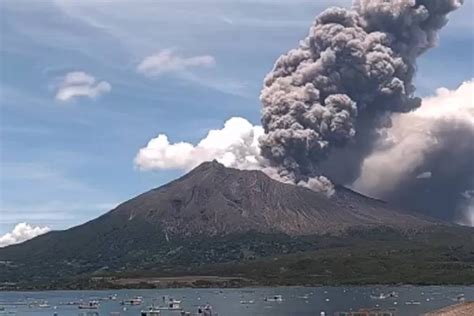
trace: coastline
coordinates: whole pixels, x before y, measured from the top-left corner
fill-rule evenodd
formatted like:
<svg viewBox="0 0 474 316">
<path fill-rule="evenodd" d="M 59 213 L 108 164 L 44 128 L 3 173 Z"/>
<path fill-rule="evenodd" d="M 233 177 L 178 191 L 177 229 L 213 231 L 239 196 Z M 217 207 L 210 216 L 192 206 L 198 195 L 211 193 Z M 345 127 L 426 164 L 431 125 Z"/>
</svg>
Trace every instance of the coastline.
<svg viewBox="0 0 474 316">
<path fill-rule="evenodd" d="M 232 289 L 259 288 L 307 288 L 330 287 L 430 287 L 436 286 L 443 287 L 455 287 L 459 286 L 474 287 L 474 282 L 459 283 L 451 282 L 440 282 L 436 283 L 416 282 L 408 283 L 404 282 L 394 283 L 375 282 L 377 283 L 363 282 L 359 283 L 349 282 L 305 283 L 284 284 L 280 283 L 258 282 L 254 280 L 237 276 L 188 275 L 184 276 L 169 276 L 122 278 L 108 278 L 96 277 L 89 279 L 84 279 L 69 281 L 57 281 L 50 283 L 25 286 L 16 284 L 0 285 L 0 292 L 48 291 L 59 291 L 78 290 L 82 291 L 91 290 L 115 290 L 150 289 Z"/>
</svg>

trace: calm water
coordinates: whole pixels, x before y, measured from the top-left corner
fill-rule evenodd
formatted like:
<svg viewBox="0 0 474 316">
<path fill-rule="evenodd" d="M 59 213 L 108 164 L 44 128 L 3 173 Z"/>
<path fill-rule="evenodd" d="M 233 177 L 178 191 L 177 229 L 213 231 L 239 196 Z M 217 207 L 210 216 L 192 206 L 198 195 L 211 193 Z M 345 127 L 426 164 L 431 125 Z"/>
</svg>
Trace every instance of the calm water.
<svg viewBox="0 0 474 316">
<path fill-rule="evenodd" d="M 221 316 L 232 316 L 255 315 L 267 316 L 320 315 L 320 311 L 325 311 L 328 316 L 337 311 L 344 311 L 366 307 L 378 307 L 386 308 L 397 307 L 400 316 L 417 315 L 441 307 L 453 304 L 456 297 L 463 294 L 466 300 L 474 300 L 474 287 L 344 287 L 292 288 L 258 288 L 236 289 L 183 289 L 149 290 L 85 291 L 16 292 L 0 292 L 0 306 L 5 307 L 5 311 L 0 311 L 0 315 L 37 316 L 51 316 L 56 312 L 58 316 L 78 316 L 82 313 L 77 306 L 64 305 L 68 302 L 81 300 L 102 299 L 117 294 L 117 300 L 101 300 L 98 312 L 102 316 L 109 316 L 111 312 L 119 312 L 121 316 L 140 315 L 140 310 L 153 303 L 159 304 L 163 295 L 168 295 L 176 299 L 182 300 L 181 306 L 187 311 L 196 312 L 198 306 L 210 303 Z M 132 298 L 136 296 L 142 296 L 145 302 L 140 306 L 129 307 L 124 311 L 119 302 L 123 299 Z M 371 296 L 378 296 L 382 293 L 388 293 L 392 291 L 398 292 L 399 297 L 395 299 L 375 299 Z M 265 302 L 264 298 L 277 294 L 284 296 L 284 302 Z M 36 301 L 46 301 L 50 307 L 27 306 Z M 162 316 L 173 315 L 179 315 L 179 312 L 162 312 Z M 254 304 L 247 305 L 239 303 L 243 301 L 254 300 Z"/>
</svg>

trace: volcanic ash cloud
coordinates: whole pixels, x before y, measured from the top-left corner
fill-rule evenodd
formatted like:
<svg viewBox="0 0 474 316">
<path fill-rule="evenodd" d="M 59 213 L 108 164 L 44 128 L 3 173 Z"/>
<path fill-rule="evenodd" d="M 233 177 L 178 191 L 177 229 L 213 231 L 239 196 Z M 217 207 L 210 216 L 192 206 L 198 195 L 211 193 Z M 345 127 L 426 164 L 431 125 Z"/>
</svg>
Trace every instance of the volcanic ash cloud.
<svg viewBox="0 0 474 316">
<path fill-rule="evenodd" d="M 270 73 L 266 76 L 261 94 L 263 134 L 260 140 L 261 153 L 278 172 L 281 177 L 295 183 L 307 183 L 326 179 L 322 177 L 321 162 L 326 160 L 332 148 L 339 147 L 352 143 L 365 147 L 364 152 L 369 152 L 375 136 L 373 131 L 383 123 L 390 123 L 380 118 L 386 118 L 388 113 L 407 112 L 419 107 L 420 99 L 413 96 L 415 89 L 412 82 L 416 67 L 415 63 L 418 56 L 436 44 L 437 33 L 447 22 L 446 15 L 460 6 L 462 1 L 446 0 L 408 0 L 404 1 L 361 0 L 353 2 L 353 9 L 329 8 L 317 17 L 306 38 L 300 42 L 298 47 L 279 57 Z M 355 165 L 360 167 L 362 160 Z"/>
</svg>

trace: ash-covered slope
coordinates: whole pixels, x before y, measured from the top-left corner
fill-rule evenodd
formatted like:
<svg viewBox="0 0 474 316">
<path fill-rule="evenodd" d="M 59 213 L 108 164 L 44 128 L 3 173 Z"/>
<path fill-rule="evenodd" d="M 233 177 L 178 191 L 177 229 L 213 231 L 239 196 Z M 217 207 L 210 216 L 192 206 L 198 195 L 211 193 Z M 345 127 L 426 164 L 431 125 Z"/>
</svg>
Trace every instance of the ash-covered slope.
<svg viewBox="0 0 474 316">
<path fill-rule="evenodd" d="M 434 223 L 429 220 L 396 210 L 385 203 L 361 195 L 341 187 L 337 188 L 335 195 L 330 198 L 305 188 L 278 182 L 259 171 L 244 171 L 225 167 L 214 160 L 202 164 L 183 177 L 159 188 L 150 191 L 124 203 L 111 212 L 110 216 L 121 215 L 131 221 L 137 218 L 160 227 L 166 235 L 188 236 L 197 234 L 216 235 L 255 231 L 263 233 L 281 232 L 290 235 L 306 235 L 340 231 L 352 227 L 392 226 L 404 229 L 429 225 Z"/>
</svg>

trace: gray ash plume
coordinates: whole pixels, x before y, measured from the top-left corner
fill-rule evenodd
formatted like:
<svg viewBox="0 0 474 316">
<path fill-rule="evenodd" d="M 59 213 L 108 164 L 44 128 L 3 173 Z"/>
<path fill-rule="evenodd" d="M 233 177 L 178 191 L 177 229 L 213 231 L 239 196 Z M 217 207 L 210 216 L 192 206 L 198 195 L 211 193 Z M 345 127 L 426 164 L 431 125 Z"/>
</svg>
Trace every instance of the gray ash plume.
<svg viewBox="0 0 474 316">
<path fill-rule="evenodd" d="M 359 168 L 365 153 L 369 152 L 375 137 L 375 130 L 382 125 L 391 124 L 387 114 L 408 112 L 420 106 L 420 99 L 414 96 L 415 89 L 412 82 L 416 67 L 416 58 L 436 44 L 437 33 L 447 22 L 447 14 L 462 5 L 462 0 L 355 0 L 352 9 L 329 8 L 317 17 L 306 38 L 300 42 L 298 47 L 279 57 L 270 73 L 266 76 L 261 96 L 263 107 L 261 120 L 266 134 L 259 140 L 262 154 L 277 169 L 280 176 L 295 183 L 307 183 L 321 179 L 327 184 L 322 177 L 321 163 L 325 161 L 333 148 L 341 148 L 347 146 L 360 147 L 361 154 L 352 161 L 351 173 Z"/>
</svg>

